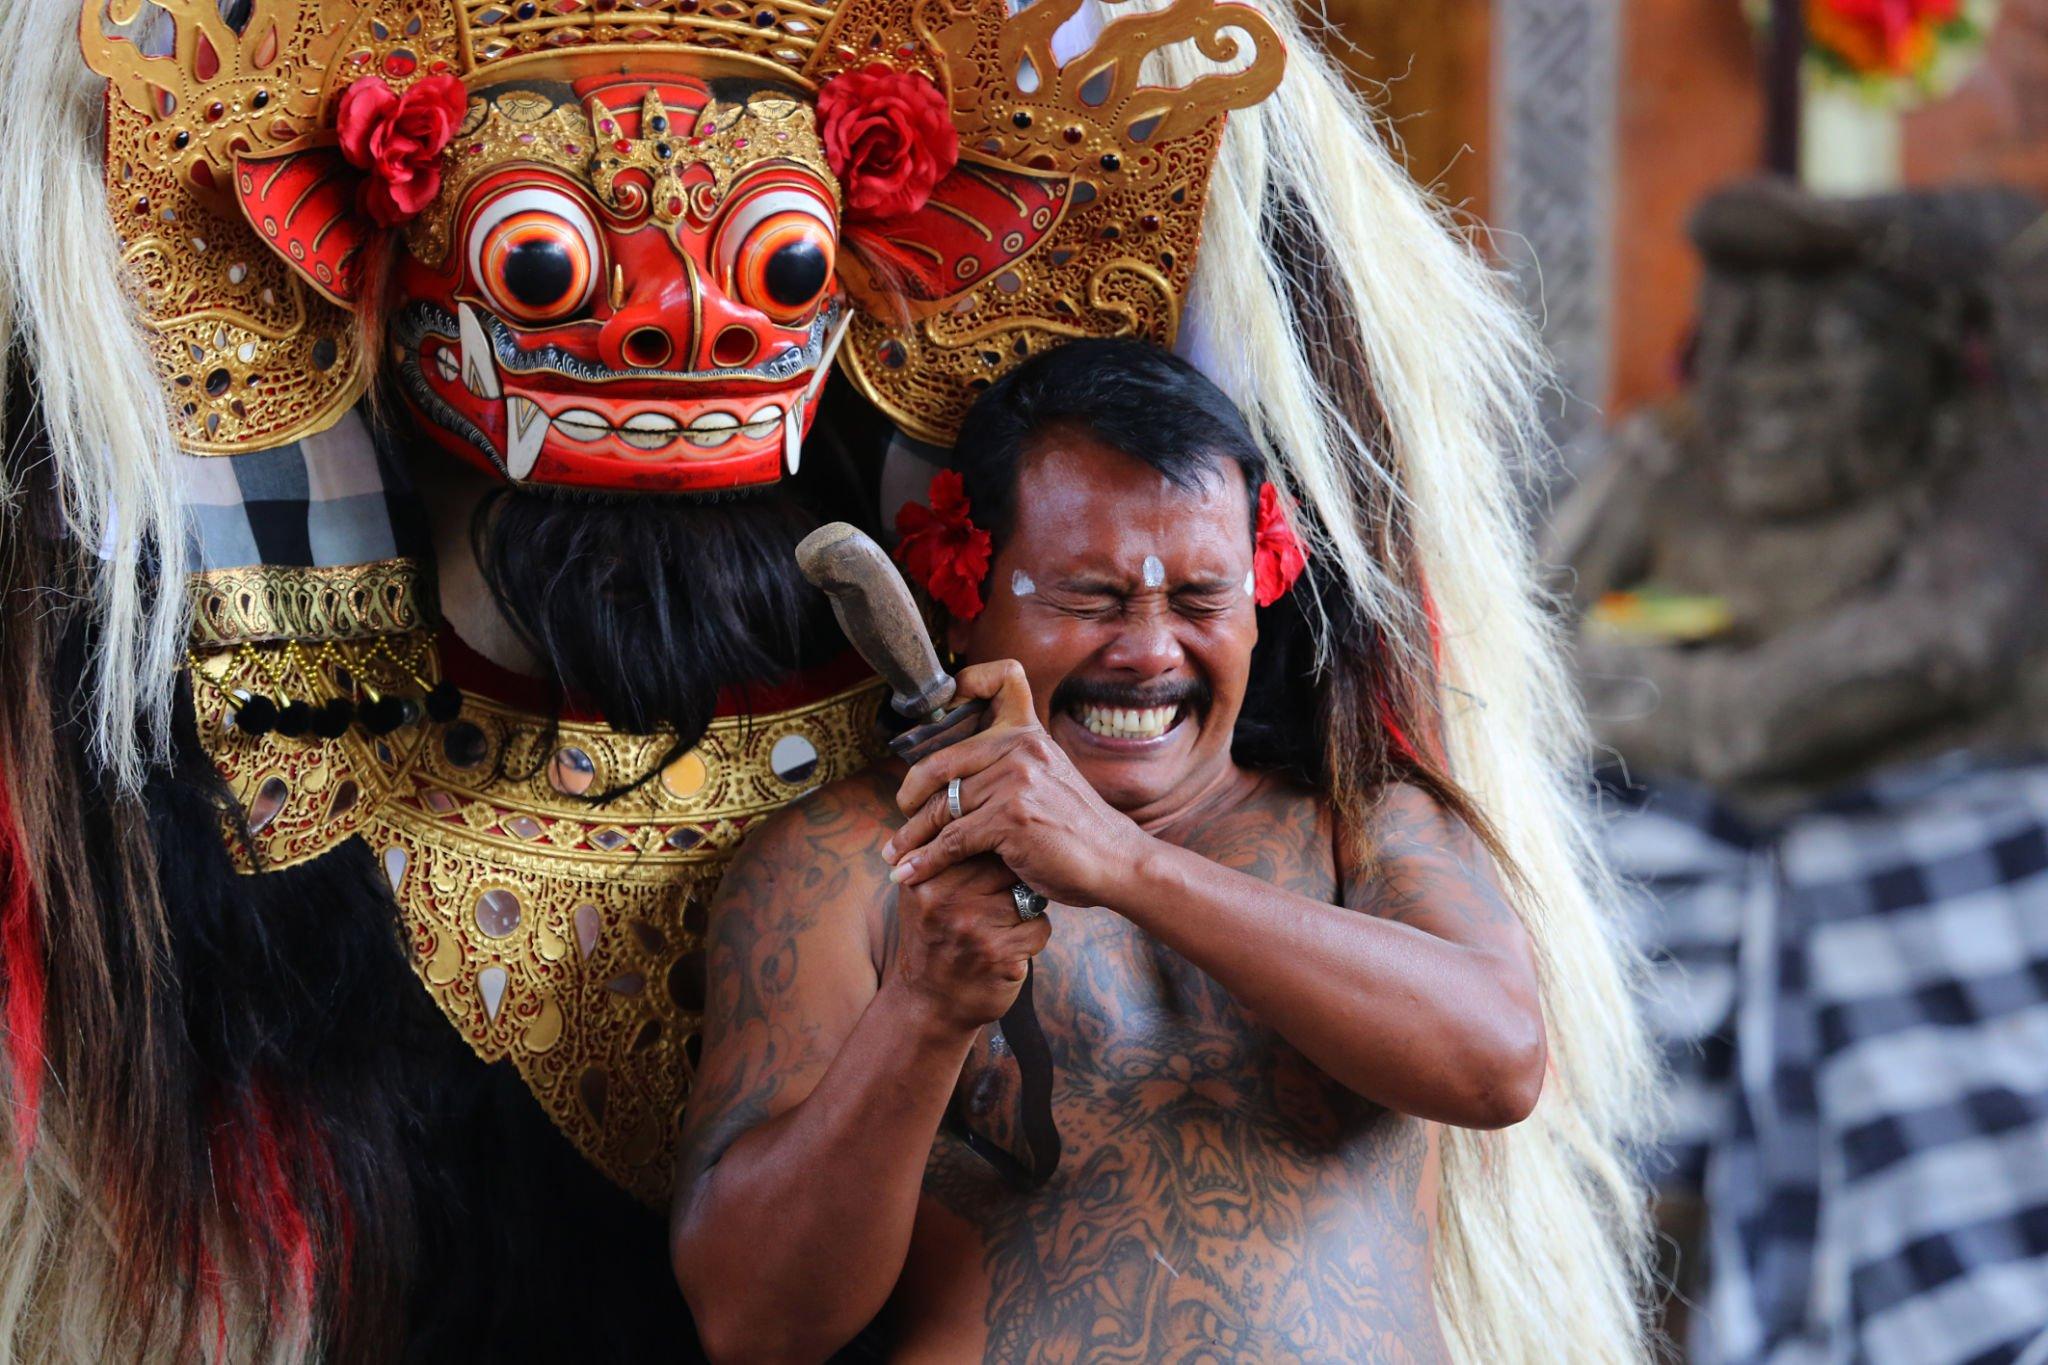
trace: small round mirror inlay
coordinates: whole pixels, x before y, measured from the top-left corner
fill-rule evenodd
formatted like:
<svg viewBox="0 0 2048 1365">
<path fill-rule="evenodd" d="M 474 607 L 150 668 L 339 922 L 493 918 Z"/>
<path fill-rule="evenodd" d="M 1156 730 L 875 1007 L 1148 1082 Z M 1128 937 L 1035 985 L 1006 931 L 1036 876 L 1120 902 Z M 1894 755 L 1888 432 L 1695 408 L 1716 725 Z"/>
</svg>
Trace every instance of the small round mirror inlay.
<svg viewBox="0 0 2048 1365">
<path fill-rule="evenodd" d="M 704 760 L 693 751 L 683 755 L 665 767 L 661 775 L 662 786 L 671 795 L 679 799 L 687 799 L 701 791 L 709 776 Z"/>
<path fill-rule="evenodd" d="M 449 763 L 458 768 L 470 768 L 482 763 L 488 752 L 488 741 L 482 729 L 472 722 L 458 721 L 447 725 L 442 736 L 444 753 Z"/>
<path fill-rule="evenodd" d="M 564 746 L 556 751 L 549 764 L 548 776 L 551 786 L 558 792 L 572 796 L 583 796 L 595 784 L 595 765 L 590 756 L 578 746 Z"/>
<path fill-rule="evenodd" d="M 819 756 L 811 741 L 800 735 L 790 734 L 775 740 L 770 752 L 770 766 L 775 775 L 784 782 L 795 784 L 809 781 L 816 772 Z"/>
<path fill-rule="evenodd" d="M 492 938 L 503 938 L 514 932 L 520 924 L 522 913 L 518 898 L 509 889 L 498 888 L 485 891 L 478 899 L 474 909 L 475 922 L 483 933 Z"/>
</svg>

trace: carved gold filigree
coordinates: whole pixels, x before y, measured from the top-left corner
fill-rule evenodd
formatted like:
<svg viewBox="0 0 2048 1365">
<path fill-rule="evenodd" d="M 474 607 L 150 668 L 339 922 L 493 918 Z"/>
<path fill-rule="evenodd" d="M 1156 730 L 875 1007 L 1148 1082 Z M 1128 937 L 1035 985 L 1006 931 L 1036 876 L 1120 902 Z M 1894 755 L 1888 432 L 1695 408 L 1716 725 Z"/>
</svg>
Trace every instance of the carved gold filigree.
<svg viewBox="0 0 2048 1365">
<path fill-rule="evenodd" d="M 1182 303 L 1192 282 L 1209 170 L 1222 129 L 1220 121 L 1156 149 L 1159 172 L 1148 185 L 1126 186 L 1097 177 L 1078 178 L 1066 213 L 1037 251 L 908 326 L 865 313 L 856 317 L 840 358 L 861 390 L 910 435 L 934 444 L 949 445 L 978 392 L 1026 358 L 1076 336 L 1127 336 L 1169 346 L 1178 334 Z"/>
<path fill-rule="evenodd" d="M 347 410 L 361 392 L 354 330 L 346 314 L 304 286 L 244 222 L 229 195 L 236 151 L 265 151 L 292 142 L 320 116 L 322 84 L 355 6 L 347 0 L 311 0 L 298 4 L 258 0 L 239 33 L 223 19 L 215 0 L 118 0 L 84 6 L 80 34 L 88 64 L 110 81 L 105 130 L 106 178 L 110 206 L 181 445 L 194 453 L 219 454 L 277 446 L 321 430 Z"/>
<path fill-rule="evenodd" d="M 519 163 L 550 166 L 588 181 L 599 200 L 625 216 L 648 215 L 666 228 L 687 217 L 699 223 L 709 220 L 739 177 L 774 160 L 795 161 L 831 190 L 837 204 L 838 187 L 827 162 L 811 104 L 771 91 L 756 92 L 742 102 L 711 101 L 700 111 L 673 112 L 651 91 L 640 102 L 639 137 L 625 137 L 611 110 L 595 95 L 582 108 L 515 85 L 473 100 L 446 158 L 443 188 L 433 205 L 408 228 L 408 246 L 416 257 L 434 266 L 446 260 L 462 195 L 478 177 Z"/>
<path fill-rule="evenodd" d="M 224 454 L 279 446 L 323 430 L 341 416 L 361 394 L 355 326 L 347 313 L 303 284 L 224 199 L 187 178 L 203 161 L 179 169 L 156 162 L 137 147 L 158 133 L 150 118 L 115 100 L 107 109 L 109 202 L 123 242 L 122 262 L 135 286 L 151 349 L 180 444 L 194 454 Z"/>
<path fill-rule="evenodd" d="M 847 0 L 812 64 L 814 80 L 903 49 L 906 34 L 916 39 L 899 62 L 933 74 L 947 90 L 964 145 L 994 161 L 1073 176 L 1068 210 L 1032 254 L 985 280 L 963 279 L 961 295 L 907 323 L 871 312 L 857 316 L 841 356 L 859 388 L 911 436 L 948 445 L 978 391 L 1032 354 L 1077 336 L 1131 336 L 1169 345 L 1175 339 L 1198 248 L 1207 184 L 1228 110 L 1253 104 L 1275 89 L 1284 69 L 1284 49 L 1268 20 L 1246 6 L 1189 0 L 1113 18 L 1090 47 L 1061 66 L 1052 58 L 1052 36 L 1079 8 L 1080 0 L 1038 0 L 1012 15 L 1000 0 Z M 1147 84 L 1140 75 L 1146 57 L 1183 41 L 1224 67 L 1180 87 Z"/>
<path fill-rule="evenodd" d="M 740 176 L 774 158 L 801 163 L 832 190 L 837 208 L 837 183 L 827 163 L 811 105 L 776 93 L 756 94 L 742 103 L 711 102 L 697 115 L 688 135 L 648 131 L 665 125 L 669 114 L 657 94 L 650 92 L 643 98 L 639 137 L 603 143 L 589 170 L 597 195 L 623 213 L 637 213 L 643 204 L 656 222 L 671 226 L 686 216 L 698 222 L 708 221 Z M 618 177 L 631 170 L 645 173 L 652 189 Z M 593 99 L 589 112 L 592 120 L 606 121 L 606 111 Z M 690 174 L 698 166 L 710 171 L 709 180 Z"/>
<path fill-rule="evenodd" d="M 779 68 L 798 80 L 832 14 L 832 8 L 793 0 L 629 0 L 616 4 L 593 4 L 576 0 L 458 0 L 468 68 L 479 72 L 526 56 L 620 49 L 660 52 L 688 49 L 721 57 L 737 65 L 754 65 L 767 75 Z"/>
<path fill-rule="evenodd" d="M 449 725 L 410 724 L 382 739 L 355 733 L 335 741 L 248 736 L 232 729 L 226 690 L 288 691 L 290 686 L 237 651 L 206 656 L 199 666 L 218 687 L 195 688 L 201 726 L 216 765 L 256 826 L 248 838 L 263 867 L 287 866 L 316 856 L 351 836 L 365 839 L 392 883 L 418 975 L 447 1018 L 485 1061 L 510 1060 L 559 1129 L 606 1175 L 651 1205 L 665 1205 L 679 1124 L 696 1060 L 702 1001 L 704 912 L 710 894 L 744 831 L 809 788 L 859 770 L 875 757 L 880 684 L 869 684 L 791 711 L 716 720 L 702 741 L 653 780 L 601 806 L 580 799 L 649 770 L 666 750 L 666 741 L 565 721 L 550 740 L 544 720 L 472 697 Z"/>
<path fill-rule="evenodd" d="M 347 640 L 420 630 L 427 621 L 420 602 L 420 567 L 408 558 L 396 558 L 363 564 L 319 568 L 261 565 L 199 573 L 188 576 L 187 590 L 192 609 L 192 641 L 198 648 L 225 648 L 247 642 L 294 640 L 310 642 Z"/>
</svg>

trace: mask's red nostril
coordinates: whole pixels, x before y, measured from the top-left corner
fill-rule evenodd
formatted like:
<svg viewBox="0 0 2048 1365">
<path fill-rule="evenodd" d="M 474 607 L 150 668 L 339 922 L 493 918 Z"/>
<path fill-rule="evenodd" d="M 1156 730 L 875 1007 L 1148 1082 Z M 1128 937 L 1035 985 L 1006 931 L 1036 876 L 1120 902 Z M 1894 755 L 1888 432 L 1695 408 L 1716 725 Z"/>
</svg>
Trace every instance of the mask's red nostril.
<svg viewBox="0 0 2048 1365">
<path fill-rule="evenodd" d="M 758 339 L 749 328 L 737 324 L 726 327 L 718 336 L 713 345 L 712 358 L 715 364 L 724 368 L 737 368 L 745 366 L 752 362 L 759 348 Z"/>
<path fill-rule="evenodd" d="M 622 348 L 623 357 L 632 366 L 643 368 L 657 367 L 667 362 L 673 352 L 673 343 L 668 334 L 660 328 L 649 326 L 636 329 L 625 338 Z"/>
</svg>

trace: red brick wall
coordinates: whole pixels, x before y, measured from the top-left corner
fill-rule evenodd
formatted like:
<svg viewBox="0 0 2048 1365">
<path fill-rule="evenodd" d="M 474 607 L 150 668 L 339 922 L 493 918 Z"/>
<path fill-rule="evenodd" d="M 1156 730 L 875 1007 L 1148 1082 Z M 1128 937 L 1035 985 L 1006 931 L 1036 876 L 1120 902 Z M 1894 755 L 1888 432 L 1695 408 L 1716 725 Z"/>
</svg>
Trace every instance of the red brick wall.
<svg viewBox="0 0 2048 1365">
<path fill-rule="evenodd" d="M 1701 197 L 1729 181 L 1753 173 L 1759 163 L 1763 115 L 1757 47 L 1739 6 L 1727 0 L 1626 0 L 1622 12 L 1617 124 L 1617 159 L 1613 339 L 1609 412 L 1614 418 L 1675 389 L 1675 363 L 1691 324 L 1699 269 L 1684 228 Z"/>
<path fill-rule="evenodd" d="M 2021 184 L 2048 198 L 2048 0 L 2006 0 L 1979 69 L 1951 97 L 1905 116 L 1905 176 L 1914 185 L 1998 180 Z"/>
</svg>

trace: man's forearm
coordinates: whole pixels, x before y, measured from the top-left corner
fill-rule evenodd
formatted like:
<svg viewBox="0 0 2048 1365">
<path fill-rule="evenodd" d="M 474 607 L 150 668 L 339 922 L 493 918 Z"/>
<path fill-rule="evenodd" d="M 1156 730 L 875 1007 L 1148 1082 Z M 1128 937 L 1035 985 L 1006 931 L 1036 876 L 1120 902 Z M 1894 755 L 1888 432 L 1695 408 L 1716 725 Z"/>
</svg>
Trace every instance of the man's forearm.
<svg viewBox="0 0 2048 1365">
<path fill-rule="evenodd" d="M 1543 1037 L 1537 1001 L 1513 998 L 1497 965 L 1484 954 L 1409 926 L 1301 896 L 1162 841 L 1150 840 L 1109 906 L 1198 966 L 1332 1078 L 1366 1098 L 1399 1111 L 1463 1126 L 1488 1127 L 1516 1121 L 1533 1105 L 1542 1070 Z"/>
<path fill-rule="evenodd" d="M 678 1226 L 677 1263 L 707 1351 L 716 1360 L 820 1359 L 852 1337 L 880 1310 L 896 1282 L 910 1243 L 926 1160 L 974 1033 L 934 1021 L 907 990 L 884 987 L 870 1003 L 816 1087 L 801 1103 L 740 1137 L 704 1178 Z"/>
</svg>

